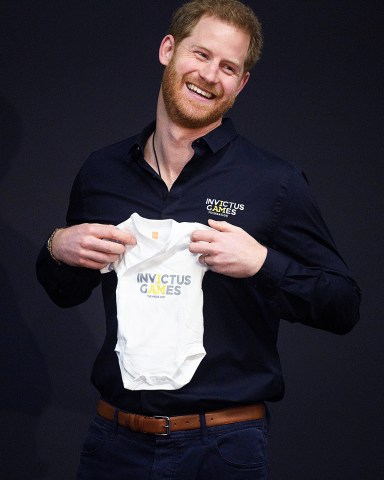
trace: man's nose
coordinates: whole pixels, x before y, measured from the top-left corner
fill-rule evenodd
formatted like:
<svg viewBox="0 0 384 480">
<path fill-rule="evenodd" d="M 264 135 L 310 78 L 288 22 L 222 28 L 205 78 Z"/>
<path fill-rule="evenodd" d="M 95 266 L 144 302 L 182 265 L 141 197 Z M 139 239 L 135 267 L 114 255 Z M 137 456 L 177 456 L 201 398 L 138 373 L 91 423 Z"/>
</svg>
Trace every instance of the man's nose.
<svg viewBox="0 0 384 480">
<path fill-rule="evenodd" d="M 214 62 L 207 62 L 201 67 L 200 72 L 200 76 L 207 82 L 212 83 L 216 83 L 218 75 L 219 70 L 219 66 Z"/>
</svg>

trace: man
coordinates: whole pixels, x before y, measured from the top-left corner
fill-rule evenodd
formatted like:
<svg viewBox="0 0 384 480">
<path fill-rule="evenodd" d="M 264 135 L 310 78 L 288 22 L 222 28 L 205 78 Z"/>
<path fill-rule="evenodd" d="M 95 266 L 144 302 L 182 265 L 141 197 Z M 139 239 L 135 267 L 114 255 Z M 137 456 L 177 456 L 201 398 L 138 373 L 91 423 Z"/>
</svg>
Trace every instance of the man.
<svg viewBox="0 0 384 480">
<path fill-rule="evenodd" d="M 38 278 L 52 299 L 62 307 L 74 306 L 88 299 L 93 289 L 102 282 L 107 326 L 106 339 L 94 365 L 92 381 L 102 396 L 85 442 L 77 479 L 268 479 L 266 451 L 267 419 L 264 402 L 282 399 L 284 387 L 276 344 L 280 318 L 341 334 L 347 333 L 358 320 L 359 291 L 337 251 L 320 214 L 304 176 L 296 166 L 261 151 L 237 134 L 231 121 L 223 118 L 248 81 L 251 68 L 258 58 L 261 46 L 261 28 L 251 9 L 236 0 L 194 0 L 175 12 L 169 31 L 160 44 L 159 58 L 165 69 L 158 100 L 156 120 L 139 135 L 91 154 L 76 178 L 71 195 L 66 228 L 55 230 L 42 250 L 37 263 Z M 134 302 L 129 290 L 119 292 L 120 272 L 100 273 L 129 263 L 130 256 L 145 251 L 144 240 L 130 228 L 115 226 L 138 216 L 141 222 L 174 221 L 189 225 L 208 223 L 210 228 L 193 228 L 186 250 L 206 272 L 203 280 L 204 356 L 189 381 L 179 388 L 158 388 L 147 378 L 144 388 L 125 388 L 122 377 L 123 365 L 140 361 L 141 349 L 128 359 L 118 348 L 117 341 L 124 327 L 119 308 L 122 295 L 129 304 Z M 149 329 L 148 338 L 154 338 L 162 331 L 150 327 L 153 318 L 140 316 L 133 321 Z M 179 314 L 168 313 L 172 320 L 180 320 Z M 161 295 L 153 295 L 160 306 Z M 146 278 L 147 273 L 141 273 L 137 280 Z M 130 331 L 124 339 L 130 341 Z"/>
</svg>

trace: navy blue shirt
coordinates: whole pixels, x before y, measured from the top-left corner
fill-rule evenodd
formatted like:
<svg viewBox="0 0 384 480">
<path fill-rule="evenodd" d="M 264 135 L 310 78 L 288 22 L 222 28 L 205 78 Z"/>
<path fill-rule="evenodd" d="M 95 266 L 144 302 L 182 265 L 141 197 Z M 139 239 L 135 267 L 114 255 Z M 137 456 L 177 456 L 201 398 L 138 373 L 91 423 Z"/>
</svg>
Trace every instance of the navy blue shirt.
<svg viewBox="0 0 384 480">
<path fill-rule="evenodd" d="M 269 249 L 263 268 L 252 278 L 238 279 L 208 271 L 203 280 L 204 304 L 204 345 L 207 353 L 189 384 L 176 391 L 131 391 L 124 389 L 115 351 L 117 326 L 115 291 L 117 280 L 114 272 L 103 275 L 98 271 L 61 265 L 54 262 L 44 245 L 37 263 L 38 278 L 52 299 L 62 307 L 74 306 L 86 300 L 101 281 L 106 315 L 106 338 L 94 364 L 92 381 L 104 399 L 121 408 L 135 413 L 173 415 L 213 410 L 237 405 L 279 400 L 284 394 L 284 385 L 276 343 L 280 320 L 298 322 L 339 334 L 347 333 L 358 320 L 359 290 L 337 250 L 320 213 L 304 175 L 295 165 L 264 152 L 236 133 L 231 120 L 226 119 L 221 126 L 193 142 L 194 154 L 170 189 L 143 158 L 144 144 L 155 127 L 153 123 L 139 135 L 92 153 L 81 169 L 73 185 L 67 217 L 68 225 L 90 222 L 118 225 L 136 212 L 143 217 L 154 219 L 173 219 L 180 222 L 197 222 L 206 224 L 208 219 L 223 220 L 242 228 Z"/>
</svg>

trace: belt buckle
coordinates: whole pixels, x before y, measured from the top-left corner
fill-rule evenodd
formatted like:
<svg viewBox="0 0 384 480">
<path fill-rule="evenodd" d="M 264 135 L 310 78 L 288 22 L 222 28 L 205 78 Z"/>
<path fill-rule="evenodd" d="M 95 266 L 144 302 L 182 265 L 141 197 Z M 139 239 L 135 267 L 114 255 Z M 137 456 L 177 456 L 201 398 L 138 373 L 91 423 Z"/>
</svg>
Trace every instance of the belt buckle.
<svg viewBox="0 0 384 480">
<path fill-rule="evenodd" d="M 154 416 L 155 419 L 162 419 L 166 420 L 166 425 L 164 426 L 165 430 L 165 433 L 155 433 L 155 435 L 160 436 L 168 436 L 171 432 L 170 417 L 166 416 Z"/>
</svg>

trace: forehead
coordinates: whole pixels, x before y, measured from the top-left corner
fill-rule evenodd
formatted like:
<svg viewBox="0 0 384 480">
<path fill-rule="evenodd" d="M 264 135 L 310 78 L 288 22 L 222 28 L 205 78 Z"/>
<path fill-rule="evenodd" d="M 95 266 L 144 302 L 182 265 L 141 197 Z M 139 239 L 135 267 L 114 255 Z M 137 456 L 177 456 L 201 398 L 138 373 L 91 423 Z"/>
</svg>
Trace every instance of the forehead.
<svg viewBox="0 0 384 480">
<path fill-rule="evenodd" d="M 240 64 L 244 64 L 250 41 L 250 35 L 246 32 L 233 25 L 226 23 L 215 17 L 211 16 L 203 16 L 197 23 L 192 30 L 189 36 L 184 39 L 182 43 L 192 46 L 200 46 L 223 56 L 223 58 L 230 57 L 237 60 Z"/>
</svg>

